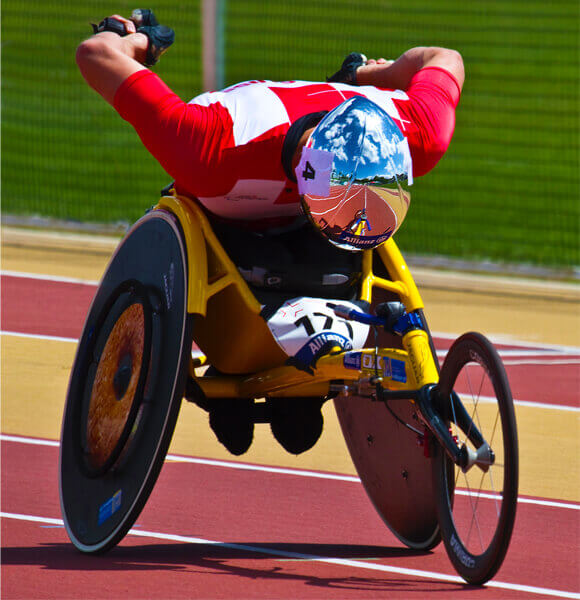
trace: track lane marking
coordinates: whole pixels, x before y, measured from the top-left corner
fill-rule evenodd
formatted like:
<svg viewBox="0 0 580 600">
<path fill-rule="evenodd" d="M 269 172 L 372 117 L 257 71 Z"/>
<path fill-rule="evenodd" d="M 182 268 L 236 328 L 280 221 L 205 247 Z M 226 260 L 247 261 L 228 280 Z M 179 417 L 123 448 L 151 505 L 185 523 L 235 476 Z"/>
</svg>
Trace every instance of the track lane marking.
<svg viewBox="0 0 580 600">
<path fill-rule="evenodd" d="M 502 361 L 507 365 L 530 364 L 580 364 L 580 349 L 569 347 L 563 347 L 560 349 L 556 349 L 546 346 L 545 350 L 536 345 L 536 349 L 498 349 L 499 355 L 507 360 Z M 34 333 L 28 333 L 6 330 L 1 330 L 0 335 L 19 337 L 25 337 L 43 339 L 52 339 L 56 340 L 78 342 L 78 338 L 65 338 L 57 336 Z M 448 349 L 437 349 L 437 356 L 443 360 L 448 353 Z M 434 336 L 435 339 L 441 336 Z M 514 342 L 514 346 L 519 344 Z"/>
<path fill-rule="evenodd" d="M 572 352 L 568 354 L 563 351 L 556 353 L 548 350 L 544 352 L 540 351 L 536 351 L 498 350 L 499 353 L 502 358 L 507 357 L 503 362 L 505 366 L 514 365 L 575 365 L 580 364 L 580 353 L 576 352 Z M 50 335 L 2 330 L 0 335 L 33 339 L 58 341 L 78 343 L 79 338 L 73 338 Z M 440 359 L 444 359 L 447 354 L 447 350 L 437 350 L 437 355 Z M 518 359 L 510 358 L 509 357 L 518 357 Z"/>
<path fill-rule="evenodd" d="M 35 339 L 49 341 L 54 341 L 70 343 L 78 343 L 79 339 L 66 337 L 38 334 L 34 334 L 2 330 L 0 333 L 1 336 L 22 338 L 27 339 Z"/>
<path fill-rule="evenodd" d="M 353 476 L 322 472 L 278 467 L 239 462 L 185 456 L 172 454 L 166 455 L 166 461 L 177 462 L 243 470 L 263 472 L 267 473 L 341 481 L 352 483 L 361 483 L 360 478 Z M 524 497 L 519 496 L 518 503 L 535 505 L 546 507 L 575 510 L 580 510 L 580 504 L 559 501 Z M 0 441 L 20 443 L 34 445 L 60 447 L 59 441 L 4 434 L 0 434 Z M 459 495 L 468 495 L 468 491 L 459 489 L 455 491 Z M 493 498 L 492 494 L 481 494 L 482 498 Z"/>
<path fill-rule="evenodd" d="M 572 354 L 576 355 L 580 354 L 580 347 L 562 345 L 545 343 L 536 343 L 514 339 L 510 335 L 496 334 L 489 337 L 494 343 L 504 345 L 514 345 L 533 349 L 544 348 L 552 352 L 561 352 L 565 354 Z M 0 276 L 29 279 L 35 279 L 41 281 L 48 281 L 56 283 L 70 283 L 97 287 L 101 281 L 80 278 L 33 273 L 0 269 Z M 432 337 L 450 340 L 456 339 L 462 333 L 455 333 L 432 331 Z"/>
<path fill-rule="evenodd" d="M 427 579 L 432 579 L 468 585 L 461 577 L 442 573 L 394 566 L 350 559 L 345 559 L 321 556 L 242 544 L 236 544 L 188 536 L 132 529 L 127 534 L 139 537 L 149 538 L 193 544 L 206 545 L 255 553 L 290 559 L 294 559 L 376 571 Z M 562 598 L 569 598 L 580 600 L 580 594 L 561 590 L 491 580 L 482 586 L 492 588 L 536 594 L 540 594 Z M 64 526 L 63 520 L 59 519 L 14 513 L 0 512 L 0 517 L 2 518 L 60 526 Z"/>
<path fill-rule="evenodd" d="M 70 343 L 78 343 L 79 339 L 75 338 L 62 337 L 49 335 L 32 334 L 9 331 L 0 331 L 0 336 L 14 337 L 26 339 L 36 339 L 50 341 L 54 341 Z M 514 399 L 514 405 L 534 408 L 549 409 L 561 411 L 580 412 L 580 407 L 570 405 L 552 404 L 539 402 Z M 558 364 L 548 359 L 545 365 Z M 577 364 L 578 361 L 565 361 L 565 364 Z M 483 396 L 480 400 L 486 400 Z M 532 364 L 527 362 L 524 364 Z"/>
<path fill-rule="evenodd" d="M 7 270 L 0 270 L 0 275 L 8 277 L 24 279 L 32 279 L 57 283 L 68 283 L 91 286 L 95 287 L 99 285 L 100 282 L 96 280 L 90 280 L 79 278 L 63 276 L 58 276 L 39 274 Z"/>
<path fill-rule="evenodd" d="M 536 342 L 520 340 L 511 335 L 501 334 L 490 334 L 486 335 L 495 345 L 502 346 L 517 346 L 522 348 L 537 349 L 541 348 L 550 352 L 576 355 L 580 355 L 580 346 L 574 346 L 544 342 Z M 437 331 L 431 331 L 432 337 L 444 340 L 453 341 L 465 332 L 452 333 Z"/>
</svg>

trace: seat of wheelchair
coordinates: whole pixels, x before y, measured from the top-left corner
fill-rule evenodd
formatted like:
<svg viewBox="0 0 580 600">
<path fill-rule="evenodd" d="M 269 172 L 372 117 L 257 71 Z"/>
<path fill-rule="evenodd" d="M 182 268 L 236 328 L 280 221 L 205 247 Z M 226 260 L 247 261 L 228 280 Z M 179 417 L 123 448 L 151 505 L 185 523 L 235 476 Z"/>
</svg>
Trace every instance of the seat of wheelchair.
<svg viewBox="0 0 580 600">
<path fill-rule="evenodd" d="M 361 266 L 360 253 L 347 252 L 329 244 L 309 223 L 302 221 L 296 226 L 280 232 L 255 232 L 217 222 L 212 224 L 213 229 L 223 247 L 258 300 L 263 304 L 279 303 L 296 296 L 306 296 L 350 300 L 356 297 L 357 287 Z"/>
</svg>

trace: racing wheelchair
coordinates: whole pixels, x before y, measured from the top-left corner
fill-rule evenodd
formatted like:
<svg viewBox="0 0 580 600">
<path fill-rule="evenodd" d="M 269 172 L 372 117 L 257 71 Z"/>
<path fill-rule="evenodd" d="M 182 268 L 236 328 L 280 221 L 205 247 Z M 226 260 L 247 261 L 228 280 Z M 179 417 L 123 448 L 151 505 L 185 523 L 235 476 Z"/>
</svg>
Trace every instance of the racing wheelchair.
<svg viewBox="0 0 580 600">
<path fill-rule="evenodd" d="M 328 303 L 319 321 L 337 321 L 347 334 L 356 322 L 369 328 L 368 340 L 361 349 L 336 342 L 341 335 L 327 336 L 323 351 L 305 369 L 288 360 L 269 327 L 260 302 L 216 236 L 204 210 L 187 198 L 168 194 L 130 229 L 110 261 L 89 311 L 72 370 L 62 427 L 60 461 L 60 498 L 66 530 L 73 544 L 84 553 L 102 553 L 117 544 L 127 533 L 142 510 L 161 470 L 184 396 L 202 406 L 213 399 L 251 402 L 256 422 L 267 422 L 276 402 L 333 401 L 352 460 L 369 497 L 384 522 L 402 543 L 414 549 L 433 549 L 442 539 L 455 569 L 468 582 L 480 584 L 492 577 L 504 560 L 514 524 L 518 489 L 518 445 L 513 403 L 504 368 L 494 346 L 479 333 L 466 333 L 451 344 L 441 369 L 423 311 L 423 302 L 407 265 L 392 238 L 372 250 L 363 250 L 356 303 Z M 198 375 L 203 364 L 212 366 L 205 375 Z M 192 342 L 202 351 L 192 355 Z"/>
</svg>

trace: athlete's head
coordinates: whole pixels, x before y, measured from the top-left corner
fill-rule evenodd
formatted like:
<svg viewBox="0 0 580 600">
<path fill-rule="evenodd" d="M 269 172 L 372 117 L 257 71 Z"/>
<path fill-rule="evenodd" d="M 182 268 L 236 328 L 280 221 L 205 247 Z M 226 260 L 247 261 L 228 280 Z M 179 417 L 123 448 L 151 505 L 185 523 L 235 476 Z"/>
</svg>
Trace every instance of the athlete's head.
<svg viewBox="0 0 580 600">
<path fill-rule="evenodd" d="M 303 148 L 295 173 L 304 210 L 316 227 L 334 244 L 345 249 L 358 250 L 376 247 L 392 236 L 405 218 L 410 200 L 408 186 L 412 184 L 412 165 L 407 141 L 392 118 L 376 104 L 361 95 L 347 100 L 325 115 L 306 115 L 313 120 L 303 124 L 312 127 L 314 119 L 319 121 L 310 134 Z M 353 235 L 350 226 L 361 214 L 365 216 L 366 226 L 362 235 Z M 302 134 L 309 129 L 304 127 Z"/>
<path fill-rule="evenodd" d="M 290 127 L 285 137 L 282 150 L 281 160 L 285 173 L 289 180 L 296 182 L 295 168 L 299 160 L 302 148 L 312 132 L 322 119 L 330 111 L 321 111 L 319 112 L 309 113 L 297 119 Z"/>
</svg>

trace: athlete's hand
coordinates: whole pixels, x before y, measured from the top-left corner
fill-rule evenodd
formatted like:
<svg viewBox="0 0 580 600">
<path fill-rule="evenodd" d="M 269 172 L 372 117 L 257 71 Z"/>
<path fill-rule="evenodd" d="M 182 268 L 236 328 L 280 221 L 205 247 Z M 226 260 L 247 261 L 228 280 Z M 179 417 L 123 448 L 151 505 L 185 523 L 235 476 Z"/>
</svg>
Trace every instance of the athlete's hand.
<svg viewBox="0 0 580 600">
<path fill-rule="evenodd" d="M 383 71 L 387 68 L 391 66 L 394 62 L 393 60 L 388 60 L 384 58 L 377 59 L 368 59 L 365 64 L 360 66 L 356 69 L 356 73 L 357 81 L 360 77 L 362 82 L 367 79 L 369 75 L 372 77 L 372 74 L 378 71 Z"/>
<path fill-rule="evenodd" d="M 357 85 L 357 69 L 366 64 L 367 60 L 366 56 L 364 54 L 356 52 L 351 52 L 344 60 L 339 70 L 330 77 L 327 77 L 327 82 L 344 83 L 351 85 Z"/>
<path fill-rule="evenodd" d="M 173 44 L 175 37 L 175 33 L 171 28 L 159 24 L 153 12 L 148 9 L 135 9 L 132 14 L 130 19 L 125 18 L 120 15 L 116 14 L 106 18 L 97 25 L 93 24 L 94 34 L 109 31 L 116 33 L 122 37 L 129 35 L 138 33 L 146 36 L 148 41 L 145 57 L 140 62 L 146 66 L 152 66 L 156 64 L 163 53 Z"/>
<path fill-rule="evenodd" d="M 131 19 L 137 28 L 137 32 L 145 34 L 149 40 L 146 60 L 144 64 L 147 66 L 152 66 L 157 63 L 162 54 L 173 44 L 175 37 L 175 32 L 169 27 L 159 24 L 153 12 L 148 9 L 136 9 L 132 12 Z"/>
<path fill-rule="evenodd" d="M 136 33 L 137 29 L 134 21 L 125 18 L 120 15 L 116 14 L 105 18 L 98 25 L 92 24 L 93 30 L 95 34 L 105 31 L 110 31 L 116 33 L 121 36 L 123 36 Z"/>
<path fill-rule="evenodd" d="M 395 61 L 391 60 L 388 60 L 384 58 L 381 58 L 377 59 L 368 59 L 366 64 L 368 65 L 379 64 L 385 64 L 389 65 L 393 63 Z"/>
</svg>

